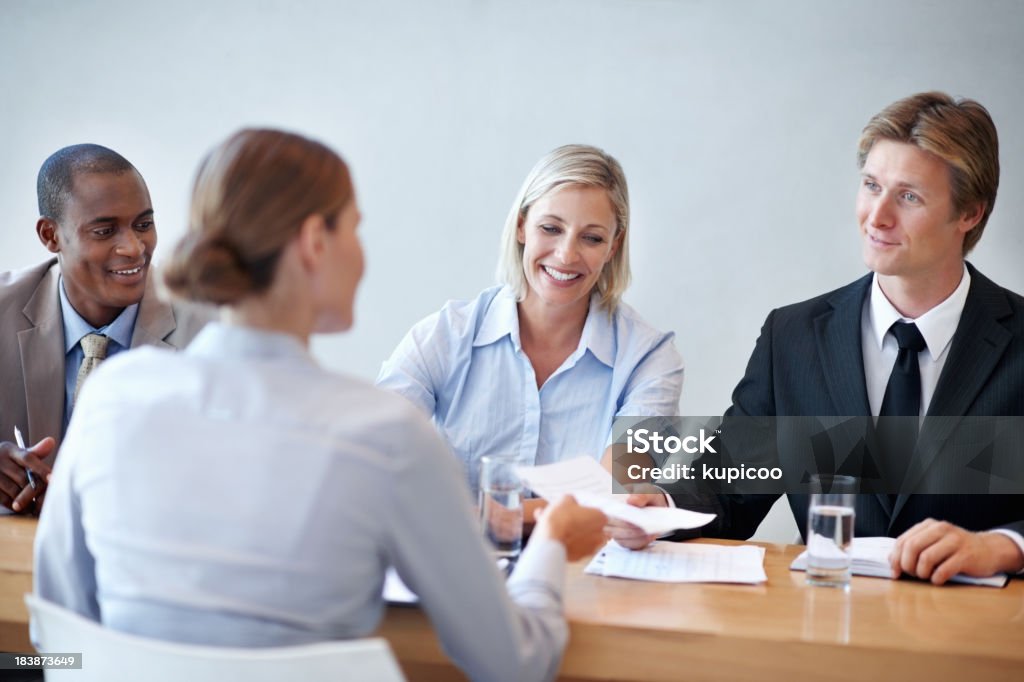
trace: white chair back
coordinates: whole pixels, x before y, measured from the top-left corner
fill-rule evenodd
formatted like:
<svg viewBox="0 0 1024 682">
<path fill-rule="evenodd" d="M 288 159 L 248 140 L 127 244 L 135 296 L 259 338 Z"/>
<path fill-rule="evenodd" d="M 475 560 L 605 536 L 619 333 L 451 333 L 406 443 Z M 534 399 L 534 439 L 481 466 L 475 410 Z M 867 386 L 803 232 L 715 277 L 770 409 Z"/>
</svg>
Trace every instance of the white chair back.
<svg viewBox="0 0 1024 682">
<path fill-rule="evenodd" d="M 25 594 L 25 600 L 31 613 L 37 646 L 45 653 L 82 653 L 81 670 L 45 670 L 46 681 L 101 682 L 222 682 L 228 680 L 242 680 L 246 682 L 278 682 L 282 680 L 402 682 L 404 678 L 386 641 L 380 638 L 325 642 L 306 645 L 265 648 L 228 648 L 166 642 L 115 631 L 32 594 Z"/>
</svg>

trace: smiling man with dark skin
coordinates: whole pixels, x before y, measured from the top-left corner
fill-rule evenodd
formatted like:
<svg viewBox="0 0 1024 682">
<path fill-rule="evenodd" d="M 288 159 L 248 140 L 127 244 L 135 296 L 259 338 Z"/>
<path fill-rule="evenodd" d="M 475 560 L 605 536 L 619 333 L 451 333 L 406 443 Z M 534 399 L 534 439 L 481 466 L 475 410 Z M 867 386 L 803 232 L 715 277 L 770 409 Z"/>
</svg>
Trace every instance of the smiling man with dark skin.
<svg viewBox="0 0 1024 682">
<path fill-rule="evenodd" d="M 139 172 L 122 156 L 100 145 L 82 144 L 63 148 L 48 158 L 40 170 L 37 183 L 39 214 L 35 230 L 42 244 L 56 257 L 26 269 L 0 274 L 0 438 L 11 438 L 17 426 L 31 447 L 23 451 L 11 442 L 0 442 L 0 506 L 21 512 L 40 508 L 50 469 L 73 410 L 75 394 L 92 368 L 113 354 L 141 344 L 180 347 L 187 343 L 206 319 L 160 300 L 153 288 L 150 264 L 158 240 L 150 192 Z M 34 472 L 34 487 L 29 481 L 26 468 Z"/>
</svg>

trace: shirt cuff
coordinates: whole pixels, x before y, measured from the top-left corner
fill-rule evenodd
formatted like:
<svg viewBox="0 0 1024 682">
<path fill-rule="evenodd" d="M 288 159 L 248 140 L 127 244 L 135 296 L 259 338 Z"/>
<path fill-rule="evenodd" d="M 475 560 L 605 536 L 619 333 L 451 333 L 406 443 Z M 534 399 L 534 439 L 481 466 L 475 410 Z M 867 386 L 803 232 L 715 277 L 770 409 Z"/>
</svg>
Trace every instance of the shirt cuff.
<svg viewBox="0 0 1024 682">
<path fill-rule="evenodd" d="M 1024 556 L 1024 537 L 1018 532 L 1008 529 L 994 529 L 989 532 L 1002 534 L 1011 539 L 1017 546 Z M 1017 571 L 1016 575 L 1024 575 L 1024 567 L 1021 570 Z"/>
<path fill-rule="evenodd" d="M 551 539 L 531 539 L 519 558 L 513 571 L 507 582 L 508 591 L 518 603 L 536 606 L 550 604 L 550 600 L 561 606 L 565 580 L 566 550 L 562 543 Z"/>
<path fill-rule="evenodd" d="M 677 507 L 672 496 L 666 491 L 658 486 L 654 486 L 657 490 L 663 494 L 666 500 L 668 508 L 673 508 L 673 509 Z M 675 534 L 676 530 L 671 530 L 659 536 L 658 535 L 658 539 L 667 538 Z"/>
<path fill-rule="evenodd" d="M 653 486 L 664 495 L 666 499 L 668 507 L 673 509 L 677 507 L 672 496 L 666 491 L 658 486 Z"/>
</svg>

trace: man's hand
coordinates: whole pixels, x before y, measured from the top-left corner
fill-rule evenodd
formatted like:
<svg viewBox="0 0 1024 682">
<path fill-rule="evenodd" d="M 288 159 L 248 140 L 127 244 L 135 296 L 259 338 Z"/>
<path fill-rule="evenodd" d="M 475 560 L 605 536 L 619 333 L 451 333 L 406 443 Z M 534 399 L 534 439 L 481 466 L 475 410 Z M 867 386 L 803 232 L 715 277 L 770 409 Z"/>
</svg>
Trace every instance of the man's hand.
<svg viewBox="0 0 1024 682">
<path fill-rule="evenodd" d="M 580 506 L 571 495 L 567 495 L 536 512 L 537 525 L 531 538 L 548 538 L 562 543 L 566 550 L 568 561 L 575 561 L 590 555 L 597 551 L 605 542 L 603 529 L 607 520 L 602 512 L 594 508 Z"/>
<path fill-rule="evenodd" d="M 1003 534 L 988 532 L 971 532 L 947 522 L 926 519 L 914 526 L 899 537 L 890 557 L 894 577 L 898 577 L 901 572 L 941 585 L 958 573 L 979 577 L 987 577 L 1000 572 L 1016 573 L 1024 566 L 1024 555 L 1013 540 Z"/>
<path fill-rule="evenodd" d="M 18 512 L 28 509 L 34 500 L 41 499 L 52 469 L 43 461 L 54 451 L 55 440 L 49 436 L 27 449 L 23 449 L 10 442 L 0 442 L 0 505 Z M 29 484 L 25 469 L 30 469 L 34 475 L 36 487 L 34 488 Z"/>
<path fill-rule="evenodd" d="M 648 534 L 642 529 L 628 522 L 616 519 L 609 519 L 605 529 L 605 534 L 624 547 L 635 550 L 644 549 L 659 536 Z M 666 494 L 650 484 L 643 484 L 633 487 L 634 492 L 629 495 L 626 500 L 627 504 L 637 507 L 668 507 Z"/>
</svg>

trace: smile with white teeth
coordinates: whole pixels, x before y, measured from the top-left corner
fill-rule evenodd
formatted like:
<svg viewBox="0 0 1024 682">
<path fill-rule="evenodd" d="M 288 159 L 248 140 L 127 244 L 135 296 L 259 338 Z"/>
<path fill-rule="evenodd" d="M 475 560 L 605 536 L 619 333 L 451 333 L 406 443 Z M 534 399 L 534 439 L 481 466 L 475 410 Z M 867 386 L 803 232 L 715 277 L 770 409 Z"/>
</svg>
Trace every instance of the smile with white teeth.
<svg viewBox="0 0 1024 682">
<path fill-rule="evenodd" d="M 556 280 L 566 282 L 581 277 L 582 275 L 578 273 L 563 273 L 547 266 L 542 266 L 546 273 Z"/>
<path fill-rule="evenodd" d="M 143 266 L 138 266 L 132 269 L 124 270 L 112 270 L 111 272 L 118 275 L 129 276 L 134 275 L 140 272 Z"/>
</svg>

